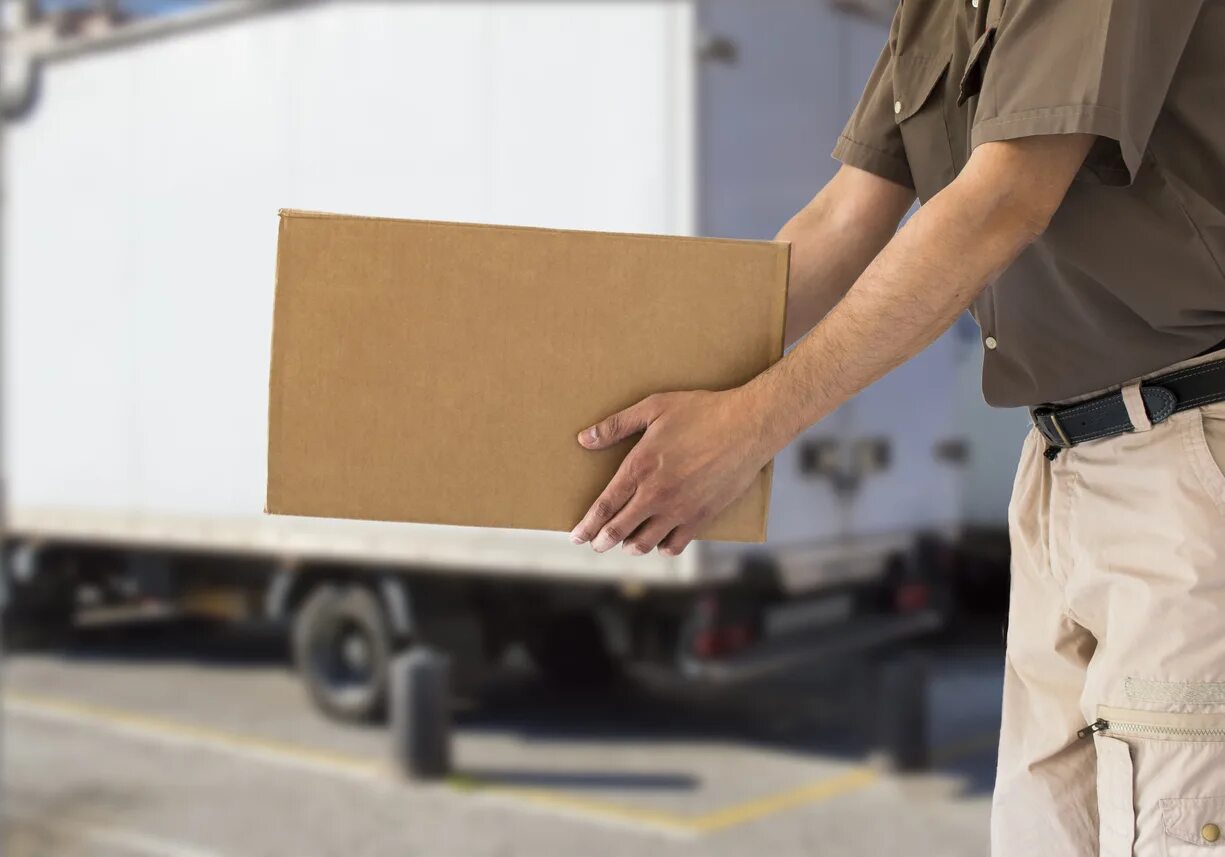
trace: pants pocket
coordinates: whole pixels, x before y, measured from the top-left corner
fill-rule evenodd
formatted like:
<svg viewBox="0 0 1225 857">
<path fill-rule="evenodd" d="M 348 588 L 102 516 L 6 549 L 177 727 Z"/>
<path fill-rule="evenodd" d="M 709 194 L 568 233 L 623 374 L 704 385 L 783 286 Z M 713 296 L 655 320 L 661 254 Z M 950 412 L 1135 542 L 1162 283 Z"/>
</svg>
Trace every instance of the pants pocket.
<svg viewBox="0 0 1225 857">
<path fill-rule="evenodd" d="M 1167 798 L 1160 801 L 1166 841 L 1167 857 L 1206 857 L 1210 854 L 1225 854 L 1225 796 L 1202 798 Z"/>
<path fill-rule="evenodd" d="M 1185 415 L 1185 443 L 1191 457 L 1191 463 L 1205 490 L 1221 512 L 1225 515 L 1225 402 L 1199 408 Z"/>
<path fill-rule="evenodd" d="M 1100 857 L 1209 857 L 1214 853 L 1225 857 L 1225 714 L 1171 713 L 1133 710 L 1102 706 L 1098 710 L 1098 719 L 1092 727 L 1097 753 Z"/>
</svg>

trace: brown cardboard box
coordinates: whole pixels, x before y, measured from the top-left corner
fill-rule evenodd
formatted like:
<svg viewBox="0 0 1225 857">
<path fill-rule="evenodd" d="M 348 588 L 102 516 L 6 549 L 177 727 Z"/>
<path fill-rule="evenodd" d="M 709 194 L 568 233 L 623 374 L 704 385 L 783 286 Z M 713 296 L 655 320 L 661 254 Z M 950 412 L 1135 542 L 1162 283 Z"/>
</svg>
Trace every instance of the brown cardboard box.
<svg viewBox="0 0 1225 857">
<path fill-rule="evenodd" d="M 285 211 L 281 213 L 271 370 L 267 512 L 281 514 L 558 530 L 571 530 L 614 473 L 631 443 L 603 452 L 586 451 L 575 441 L 579 430 L 655 391 L 730 388 L 753 377 L 781 355 L 789 256 L 787 244 L 467 225 Z M 771 475 L 768 467 L 745 495 L 710 525 L 706 538 L 764 540 Z"/>
</svg>

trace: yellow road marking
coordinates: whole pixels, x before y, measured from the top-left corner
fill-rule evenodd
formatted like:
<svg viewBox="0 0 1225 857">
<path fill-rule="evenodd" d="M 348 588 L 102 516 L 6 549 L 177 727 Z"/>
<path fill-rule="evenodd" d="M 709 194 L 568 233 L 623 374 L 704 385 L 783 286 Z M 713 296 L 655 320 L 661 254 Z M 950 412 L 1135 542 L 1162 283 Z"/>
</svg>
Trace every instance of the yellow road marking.
<svg viewBox="0 0 1225 857">
<path fill-rule="evenodd" d="M 665 833 L 691 835 L 696 832 L 686 817 L 678 814 L 544 789 L 500 785 L 495 782 L 476 783 L 474 790 L 510 797 L 522 802 L 568 814 L 574 814 L 628 825 L 633 827 L 654 829 Z"/>
<path fill-rule="evenodd" d="M 653 827 L 669 832 L 692 834 L 707 834 L 756 821 L 800 806 L 819 802 L 854 792 L 872 785 L 879 779 L 879 774 L 870 768 L 863 767 L 853 769 L 840 775 L 796 788 L 739 803 L 706 814 L 688 815 L 582 797 L 552 790 L 500 785 L 496 782 L 461 780 L 456 787 L 509 795 L 537 805 L 599 816 L 612 820 Z"/>
<path fill-rule="evenodd" d="M 545 789 L 498 784 L 495 780 L 482 780 L 461 776 L 453 777 L 448 784 L 457 792 L 484 792 L 508 797 L 536 806 L 673 834 L 696 835 L 712 833 L 743 825 L 802 806 L 822 802 L 864 789 L 877 782 L 881 775 L 871 768 L 857 767 L 838 775 L 792 789 L 738 803 L 711 812 L 694 815 L 670 812 Z M 357 756 L 148 716 L 121 709 L 10 690 L 4 697 L 5 708 L 51 718 L 97 724 L 132 735 L 200 745 L 275 762 L 327 770 L 369 779 L 393 779 L 385 764 Z"/>
<path fill-rule="evenodd" d="M 136 735 L 186 743 L 202 744 L 217 749 L 244 753 L 271 760 L 339 771 L 347 774 L 365 777 L 377 776 L 385 772 L 385 765 L 351 755 L 159 718 L 110 707 L 55 698 L 34 694 L 7 692 L 4 697 L 6 708 L 67 720 L 88 721 Z"/>
<path fill-rule="evenodd" d="M 787 791 L 749 801 L 691 819 L 690 824 L 697 832 L 708 833 L 748 823 L 804 805 L 815 803 L 848 794 L 870 786 L 879 779 L 879 773 L 869 768 L 855 768 L 841 775 Z"/>
</svg>

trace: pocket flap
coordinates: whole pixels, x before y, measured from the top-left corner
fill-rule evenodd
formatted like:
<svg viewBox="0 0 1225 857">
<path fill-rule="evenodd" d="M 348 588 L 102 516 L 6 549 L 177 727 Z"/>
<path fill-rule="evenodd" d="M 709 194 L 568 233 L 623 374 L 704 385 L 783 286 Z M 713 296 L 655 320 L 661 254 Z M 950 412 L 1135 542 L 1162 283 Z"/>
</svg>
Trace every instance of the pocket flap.
<svg viewBox="0 0 1225 857">
<path fill-rule="evenodd" d="M 1125 741 L 1098 733 L 1094 738 L 1097 757 L 1097 791 L 1099 810 L 1100 857 L 1131 857 L 1135 840 L 1134 774 L 1130 748 Z"/>
<path fill-rule="evenodd" d="M 1225 796 L 1197 798 L 1169 798 L 1160 800 L 1165 831 L 1169 835 L 1195 845 L 1220 847 L 1225 854 Z"/>
<path fill-rule="evenodd" d="M 893 88 L 895 103 L 895 121 L 901 122 L 911 117 L 926 103 L 950 64 L 950 60 L 916 55 L 903 55 L 894 57 Z"/>
<path fill-rule="evenodd" d="M 981 90 L 987 64 L 994 42 L 997 27 L 992 26 L 987 28 L 971 48 L 960 82 L 957 104 L 961 106 L 971 97 L 978 95 Z"/>
</svg>

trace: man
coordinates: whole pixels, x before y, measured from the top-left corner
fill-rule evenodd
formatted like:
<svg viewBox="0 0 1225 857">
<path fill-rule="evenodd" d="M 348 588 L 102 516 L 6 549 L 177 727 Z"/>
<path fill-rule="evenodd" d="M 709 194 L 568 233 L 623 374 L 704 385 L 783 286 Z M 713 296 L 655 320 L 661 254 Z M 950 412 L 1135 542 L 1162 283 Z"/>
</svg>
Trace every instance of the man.
<svg viewBox="0 0 1225 857">
<path fill-rule="evenodd" d="M 969 306 L 983 331 L 985 396 L 993 406 L 1029 405 L 1036 424 L 1025 442 L 1010 509 L 1013 573 L 1002 734 L 992 828 L 994 855 L 1192 855 L 1225 843 L 1225 361 L 1225 151 L 1225 0 L 902 0 L 878 65 L 833 154 L 844 163 L 833 180 L 778 235 L 794 249 L 787 340 L 807 336 L 775 366 L 741 388 L 720 392 L 675 392 L 653 396 L 579 434 L 585 448 L 599 449 L 641 432 L 643 436 L 571 537 L 596 549 L 678 554 L 789 440 L 860 390 L 927 346 Z M 895 230 L 917 194 L 922 206 L 900 231 Z"/>
</svg>

